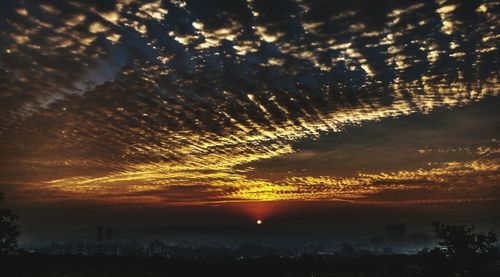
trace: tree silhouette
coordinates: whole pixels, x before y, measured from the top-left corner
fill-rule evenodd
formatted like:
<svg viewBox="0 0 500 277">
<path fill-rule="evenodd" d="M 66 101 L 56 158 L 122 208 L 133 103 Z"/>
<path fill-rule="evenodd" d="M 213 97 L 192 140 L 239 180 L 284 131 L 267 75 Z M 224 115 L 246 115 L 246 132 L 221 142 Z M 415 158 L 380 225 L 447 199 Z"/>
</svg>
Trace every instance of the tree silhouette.
<svg viewBox="0 0 500 277">
<path fill-rule="evenodd" d="M 479 257 L 486 258 L 493 258 L 498 254 L 497 237 L 495 233 L 491 231 L 485 234 L 483 233 L 478 233 L 474 232 L 475 228 L 472 226 L 468 227 L 464 225 L 446 225 L 439 222 L 433 222 L 432 225 L 437 236 L 440 240 L 439 245 L 441 251 L 448 257 L 454 258 L 461 261 L 466 261 L 471 258 Z"/>
<path fill-rule="evenodd" d="M 17 248 L 17 239 L 20 234 L 16 221 L 18 217 L 12 210 L 4 208 L 0 208 L 0 255 L 5 255 L 12 254 Z M 3 200 L 3 195 L 4 194 L 0 193 L 0 204 Z"/>
<path fill-rule="evenodd" d="M 482 233 L 475 232 L 475 226 L 455 225 L 446 225 L 439 222 L 433 222 L 432 225 L 437 238 L 439 239 L 438 246 L 430 251 L 426 249 L 420 253 L 425 259 L 429 276 L 489 276 L 490 266 L 497 258 L 498 254 L 497 237 L 494 232 Z"/>
</svg>

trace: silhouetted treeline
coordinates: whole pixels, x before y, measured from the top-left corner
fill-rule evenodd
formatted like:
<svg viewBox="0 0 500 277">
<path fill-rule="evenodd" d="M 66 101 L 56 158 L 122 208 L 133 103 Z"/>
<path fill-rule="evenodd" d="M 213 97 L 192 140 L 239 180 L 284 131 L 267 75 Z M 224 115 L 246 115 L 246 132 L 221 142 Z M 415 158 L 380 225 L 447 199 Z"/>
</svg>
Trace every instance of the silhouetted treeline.
<svg viewBox="0 0 500 277">
<path fill-rule="evenodd" d="M 14 253 L 17 248 L 17 240 L 20 233 L 18 226 L 16 225 L 16 221 L 18 217 L 11 209 L 5 208 L 0 207 L 0 255 L 6 255 Z M 3 193 L 0 192 L 0 205 L 3 200 Z"/>
<path fill-rule="evenodd" d="M 425 249 L 418 255 L 421 259 L 419 263 L 423 265 L 423 271 L 426 275 L 439 276 L 489 276 L 493 269 L 500 276 L 498 269 L 500 262 L 498 254 L 498 241 L 497 236 L 494 232 L 482 233 L 475 232 L 474 226 L 456 225 L 446 225 L 439 222 L 435 222 L 431 224 L 434 228 L 434 231 L 439 240 L 438 246 L 431 250 Z"/>
</svg>

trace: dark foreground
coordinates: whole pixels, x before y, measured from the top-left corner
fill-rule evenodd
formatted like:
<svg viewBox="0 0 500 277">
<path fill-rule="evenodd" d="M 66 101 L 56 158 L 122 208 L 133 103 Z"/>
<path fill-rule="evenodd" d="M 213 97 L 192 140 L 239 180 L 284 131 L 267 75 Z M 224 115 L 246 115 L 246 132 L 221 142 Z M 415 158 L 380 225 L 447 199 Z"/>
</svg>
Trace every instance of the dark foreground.
<svg viewBox="0 0 500 277">
<path fill-rule="evenodd" d="M 116 257 L 52 256 L 40 255 L 0 256 L 0 276 L 45 276 L 58 277 L 111 276 L 141 276 L 145 277 L 154 276 L 309 276 L 399 276 L 500 276 L 500 262 L 495 262 L 477 267 L 471 266 L 466 270 L 457 270 L 458 266 L 446 260 L 441 260 L 434 257 L 397 255 L 387 256 L 374 256 L 350 258 L 330 256 L 305 256 L 297 259 L 272 257 L 248 259 L 234 259 L 230 258 L 214 260 L 159 258 Z"/>
</svg>

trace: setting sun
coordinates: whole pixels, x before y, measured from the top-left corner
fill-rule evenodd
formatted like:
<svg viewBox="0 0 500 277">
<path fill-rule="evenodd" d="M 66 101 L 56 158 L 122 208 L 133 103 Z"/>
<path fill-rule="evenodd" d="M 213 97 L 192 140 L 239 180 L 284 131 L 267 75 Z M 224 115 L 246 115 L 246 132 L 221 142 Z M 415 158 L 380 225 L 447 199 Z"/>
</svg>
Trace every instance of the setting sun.
<svg viewBox="0 0 500 277">
<path fill-rule="evenodd" d="M 256 222 L 257 225 L 261 225 L 263 223 L 262 220 L 258 219 Z"/>
</svg>

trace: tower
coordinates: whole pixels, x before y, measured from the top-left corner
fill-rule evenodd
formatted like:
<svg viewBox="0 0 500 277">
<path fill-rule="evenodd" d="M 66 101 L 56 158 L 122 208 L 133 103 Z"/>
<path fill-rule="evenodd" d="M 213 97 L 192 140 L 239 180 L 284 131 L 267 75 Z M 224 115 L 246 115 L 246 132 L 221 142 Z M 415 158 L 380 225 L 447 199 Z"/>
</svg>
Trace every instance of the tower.
<svg viewBox="0 0 500 277">
<path fill-rule="evenodd" d="M 97 228 L 97 241 L 99 242 L 103 242 L 104 236 L 104 227 L 102 225 L 98 225 Z"/>
<path fill-rule="evenodd" d="M 105 238 L 107 242 L 108 240 L 108 242 L 113 240 L 113 230 L 111 226 L 108 226 L 106 229 L 106 234 Z"/>
</svg>

